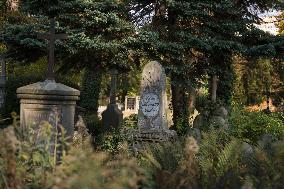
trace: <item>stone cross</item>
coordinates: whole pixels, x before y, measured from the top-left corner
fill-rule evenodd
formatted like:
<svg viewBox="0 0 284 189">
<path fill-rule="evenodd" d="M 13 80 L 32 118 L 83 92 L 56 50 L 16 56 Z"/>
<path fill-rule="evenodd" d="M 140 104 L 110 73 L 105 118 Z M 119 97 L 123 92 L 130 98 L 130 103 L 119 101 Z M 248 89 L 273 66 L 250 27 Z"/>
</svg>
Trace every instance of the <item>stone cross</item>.
<svg viewBox="0 0 284 189">
<path fill-rule="evenodd" d="M 155 61 L 152 61 L 145 66 L 142 75 L 142 79 L 140 91 L 140 100 L 138 116 L 138 126 L 140 130 L 168 130 L 167 114 L 166 111 L 167 106 L 166 85 L 166 76 L 165 71 L 161 64 Z"/>
<path fill-rule="evenodd" d="M 49 40 L 49 51 L 48 68 L 47 79 L 50 80 L 54 80 L 54 59 L 55 41 L 57 39 L 67 39 L 68 36 L 65 34 L 55 34 L 55 18 L 51 18 L 50 25 L 50 32 L 46 34 L 39 34 L 38 37 L 40 39 L 45 39 Z"/>
<path fill-rule="evenodd" d="M 114 69 L 112 70 L 111 71 L 111 81 L 110 96 L 110 104 L 116 104 L 116 91 L 117 85 L 116 87 L 117 83 L 116 85 L 117 81 L 117 77 L 118 71 Z"/>
<path fill-rule="evenodd" d="M 6 63 L 4 59 L 5 58 L 0 56 L 0 62 L 1 66 L 0 64 L 1 68 L 1 82 L 2 80 L 5 84 L 6 78 Z"/>
<path fill-rule="evenodd" d="M 107 109 L 103 112 L 102 113 L 102 123 L 104 131 L 109 132 L 110 132 L 115 129 L 119 129 L 121 127 L 123 120 L 123 116 L 122 112 L 118 107 L 117 103 L 116 102 L 116 90 L 117 74 L 118 74 L 117 70 L 111 70 L 111 83 L 110 98 L 110 102 L 107 107 Z"/>
</svg>

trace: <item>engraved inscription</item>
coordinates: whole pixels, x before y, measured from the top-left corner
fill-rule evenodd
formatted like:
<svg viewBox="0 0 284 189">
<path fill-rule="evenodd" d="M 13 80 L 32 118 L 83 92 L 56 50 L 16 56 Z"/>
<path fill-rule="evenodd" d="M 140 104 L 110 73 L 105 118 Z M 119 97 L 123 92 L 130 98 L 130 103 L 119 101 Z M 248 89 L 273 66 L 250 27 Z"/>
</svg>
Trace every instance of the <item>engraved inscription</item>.
<svg viewBox="0 0 284 189">
<path fill-rule="evenodd" d="M 40 124 L 41 121 L 49 121 L 49 117 L 51 112 L 47 110 L 43 109 L 44 110 L 26 110 L 25 113 L 26 126 L 31 126 Z"/>
<path fill-rule="evenodd" d="M 136 105 L 136 98 L 128 97 L 127 100 L 127 109 L 134 110 Z"/>
<path fill-rule="evenodd" d="M 154 117 L 159 113 L 160 105 L 160 101 L 158 95 L 154 93 L 147 93 L 143 95 L 141 99 L 141 109 L 143 113 L 146 117 Z"/>
</svg>

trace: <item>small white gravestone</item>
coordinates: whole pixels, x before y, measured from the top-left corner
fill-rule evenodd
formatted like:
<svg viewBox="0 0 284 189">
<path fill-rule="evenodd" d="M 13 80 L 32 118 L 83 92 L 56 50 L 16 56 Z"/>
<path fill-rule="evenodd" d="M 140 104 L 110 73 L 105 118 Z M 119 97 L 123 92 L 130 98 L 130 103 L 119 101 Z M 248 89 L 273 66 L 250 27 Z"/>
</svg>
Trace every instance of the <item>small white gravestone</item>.
<svg viewBox="0 0 284 189">
<path fill-rule="evenodd" d="M 125 108 L 123 112 L 123 118 L 129 117 L 131 115 L 136 114 L 137 116 L 139 107 L 140 96 L 126 96 L 125 99 L 125 104 L 124 106 Z"/>
<path fill-rule="evenodd" d="M 144 147 L 144 144 L 151 143 L 157 143 L 162 142 L 171 141 L 175 139 L 177 135 L 175 131 L 169 130 L 168 126 L 167 115 L 167 107 L 166 84 L 166 76 L 164 68 L 157 61 L 152 61 L 145 66 L 142 74 L 142 78 L 140 92 L 140 99 L 138 115 L 138 131 L 134 132 L 133 137 L 134 142 L 134 146 L 136 149 L 140 149 Z"/>
</svg>

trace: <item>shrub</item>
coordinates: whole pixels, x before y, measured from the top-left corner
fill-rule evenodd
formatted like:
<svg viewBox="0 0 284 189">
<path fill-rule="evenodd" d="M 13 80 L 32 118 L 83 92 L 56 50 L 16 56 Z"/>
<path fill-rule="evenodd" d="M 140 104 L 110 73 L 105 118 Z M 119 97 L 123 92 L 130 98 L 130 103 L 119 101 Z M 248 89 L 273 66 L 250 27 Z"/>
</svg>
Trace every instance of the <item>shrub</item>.
<svg viewBox="0 0 284 189">
<path fill-rule="evenodd" d="M 5 88 L 5 96 L 4 115 L 7 116 L 12 112 L 16 112 L 19 113 L 20 107 L 19 99 L 17 98 L 17 94 L 16 92 L 17 88 L 30 84 L 34 83 L 41 80 L 41 77 L 35 76 L 12 76 L 14 77 L 9 77 L 9 78 L 6 83 Z"/>
<path fill-rule="evenodd" d="M 123 127 L 135 129 L 139 128 L 138 127 L 138 115 L 134 114 L 132 115 L 131 115 L 128 117 L 124 119 L 124 122 Z"/>
<path fill-rule="evenodd" d="M 197 169 L 196 165 L 195 156 L 198 151 L 198 146 L 196 142 L 193 138 L 189 138 L 185 141 L 178 141 L 174 143 L 169 143 L 158 145 L 158 144 L 150 146 L 144 155 L 146 159 L 146 163 L 143 163 L 147 166 L 150 166 L 152 175 L 152 179 L 154 179 L 156 187 L 161 189 L 176 188 L 197 188 Z"/>
<path fill-rule="evenodd" d="M 63 146 L 66 146 L 65 139 L 61 140 L 56 143 L 51 144 L 52 139 L 58 139 L 57 135 L 53 135 L 52 129 L 50 125 L 46 123 L 44 123 L 35 130 L 29 127 L 24 129 L 20 127 L 17 118 L 14 114 L 14 125 L 0 131 L 0 173 L 3 177 L 0 177 L 0 188 L 6 189 L 11 188 L 15 189 L 26 188 L 41 188 L 47 184 L 47 173 L 53 171 L 57 162 L 59 162 L 56 150 L 60 148 L 62 157 L 64 154 L 64 150 Z M 58 145 L 60 141 L 62 145 Z"/>
<path fill-rule="evenodd" d="M 239 138 L 241 138 L 251 143 L 255 143 L 259 140 L 262 135 L 266 134 L 270 134 L 275 137 L 279 139 L 283 138 L 284 136 L 284 125 L 283 114 L 278 113 L 266 114 L 262 112 L 250 112 L 242 110 L 237 110 L 233 111 L 229 119 L 230 123 L 232 126 L 232 131 L 235 136 Z"/>
<path fill-rule="evenodd" d="M 271 154 L 259 145 L 256 146 L 250 145 L 237 138 L 232 137 L 227 131 L 220 130 L 211 130 L 202 134 L 202 139 L 199 146 L 193 138 L 188 138 L 184 141 L 169 144 L 157 145 L 151 146 L 144 155 L 146 163 L 144 162 L 145 169 L 152 174 L 152 181 L 154 179 L 156 188 L 195 188 L 193 189 L 202 188 L 210 189 L 223 188 L 229 188 L 236 189 L 244 187 L 257 188 L 281 188 L 283 185 L 283 175 L 284 177 L 283 167 L 284 141 L 280 141 L 272 144 L 274 153 Z M 148 171 L 149 164 L 151 169 Z"/>
<path fill-rule="evenodd" d="M 54 146 L 51 142 L 54 137 L 51 126 L 46 123 L 36 127 L 36 130 L 30 128 L 26 130 L 19 127 L 18 118 L 14 116 L 14 125 L 0 131 L 0 188 L 7 189 L 13 188 L 14 189 L 31 189 L 52 188 L 56 189 L 89 188 L 96 188 L 100 189 L 107 188 L 119 188 L 123 189 L 130 188 L 138 188 L 139 183 L 144 179 L 143 169 L 138 166 L 135 159 L 128 156 L 126 146 L 122 145 L 119 152 L 114 157 L 110 154 L 102 152 L 94 152 L 88 137 L 85 132 L 78 132 L 74 141 L 74 145 L 66 156 L 65 150 L 69 145 L 66 141 L 63 134 L 58 145 Z M 51 149 L 60 149 L 61 157 L 60 165 L 58 166 L 57 153 Z M 81 141 L 82 145 L 77 143 Z"/>
<path fill-rule="evenodd" d="M 85 188 L 108 189 L 125 189 L 129 188 L 133 189 L 138 188 L 138 184 L 143 178 L 143 171 L 137 164 L 135 158 L 128 158 L 121 154 L 117 155 L 115 159 L 110 155 L 106 153 L 100 152 L 94 153 L 91 149 L 87 150 L 73 149 L 63 162 L 63 164 L 58 167 L 54 175 L 50 174 L 50 181 L 53 189 L 72 189 Z"/>
</svg>

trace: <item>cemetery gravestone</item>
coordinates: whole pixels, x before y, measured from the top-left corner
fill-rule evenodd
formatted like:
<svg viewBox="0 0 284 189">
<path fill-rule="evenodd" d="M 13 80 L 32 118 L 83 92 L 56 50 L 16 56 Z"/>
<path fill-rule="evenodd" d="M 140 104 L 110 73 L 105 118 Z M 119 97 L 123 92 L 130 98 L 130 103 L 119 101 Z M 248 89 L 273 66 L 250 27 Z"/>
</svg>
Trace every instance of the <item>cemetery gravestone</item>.
<svg viewBox="0 0 284 189">
<path fill-rule="evenodd" d="M 74 128 L 74 121 L 76 101 L 79 100 L 80 91 L 79 91 L 59 83 L 54 82 L 56 81 L 45 80 L 44 82 L 38 82 L 27 86 L 21 87 L 17 89 L 17 96 L 20 100 L 21 107 L 20 108 L 20 123 L 22 127 L 34 126 L 38 126 L 42 121 L 46 121 L 50 123 L 54 128 L 59 124 L 63 126 L 67 133 L 66 134 L 71 137 L 73 136 Z M 58 121 L 54 121 L 57 119 L 53 119 L 54 115 L 59 115 Z"/>
<path fill-rule="evenodd" d="M 165 72 L 161 65 L 157 62 L 154 61 L 147 64 L 144 69 L 142 75 L 142 79 L 140 91 L 140 100 L 138 116 L 138 125 L 140 130 L 168 130 L 166 111 L 167 106 L 166 85 L 166 77 Z"/>
<path fill-rule="evenodd" d="M 118 107 L 118 106 L 116 102 L 116 90 L 117 74 L 118 74 L 117 70 L 112 70 L 111 73 L 111 85 L 110 98 L 110 102 L 107 107 L 107 108 L 102 114 L 102 123 L 104 131 L 110 132 L 114 129 L 119 129 L 123 122 L 123 116 L 122 112 Z"/>
<path fill-rule="evenodd" d="M 123 112 L 123 116 L 124 118 L 129 117 L 129 116 L 134 114 L 138 114 L 139 106 L 140 97 L 138 96 L 126 96 L 125 99 L 125 110 Z"/>
<path fill-rule="evenodd" d="M 79 98 L 80 92 L 77 90 L 69 87 L 60 83 L 56 83 L 54 79 L 54 50 L 55 40 L 58 39 L 66 38 L 66 35 L 60 34 L 55 34 L 55 21 L 52 17 L 51 22 L 50 33 L 43 35 L 44 37 L 39 38 L 49 39 L 49 55 L 48 68 L 47 79 L 43 82 L 38 82 L 33 84 L 18 88 L 17 91 L 17 96 L 20 100 L 21 107 L 20 108 L 20 123 L 22 127 L 35 126 L 39 126 L 42 121 L 48 121 L 53 127 L 56 131 L 58 125 L 62 125 L 66 131 L 66 135 L 72 139 L 74 132 L 74 118 L 76 102 Z"/>
<path fill-rule="evenodd" d="M 138 115 L 138 130 L 133 136 L 134 140 L 136 140 L 136 145 L 142 142 L 160 142 L 172 140 L 176 137 L 176 131 L 169 130 L 168 126 L 167 115 L 167 107 L 166 84 L 166 76 L 164 68 L 156 61 L 152 61 L 145 66 L 142 75 L 142 79 L 140 91 L 140 99 Z"/>
<path fill-rule="evenodd" d="M 136 105 L 136 98 L 134 97 L 129 97 L 128 99 L 127 97 L 126 104 L 125 105 L 127 109 L 134 110 Z"/>
</svg>

